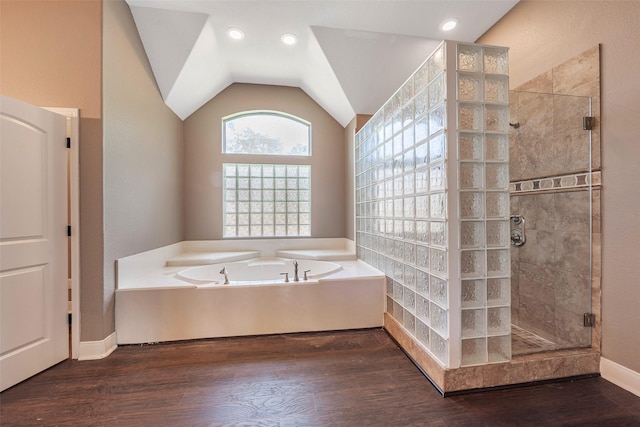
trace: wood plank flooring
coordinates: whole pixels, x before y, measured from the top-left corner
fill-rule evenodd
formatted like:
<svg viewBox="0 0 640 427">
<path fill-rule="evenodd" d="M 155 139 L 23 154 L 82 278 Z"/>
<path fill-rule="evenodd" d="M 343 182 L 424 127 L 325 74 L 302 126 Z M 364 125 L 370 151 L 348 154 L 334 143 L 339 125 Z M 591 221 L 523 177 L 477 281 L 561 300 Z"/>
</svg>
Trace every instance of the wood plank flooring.
<svg viewBox="0 0 640 427">
<path fill-rule="evenodd" d="M 66 361 L 0 394 L 0 425 L 5 426 L 557 426 L 640 426 L 640 398 L 600 378 L 474 393 L 443 398 L 382 329 L 217 339 L 152 345 L 119 347 L 110 357 L 96 361 Z"/>
</svg>

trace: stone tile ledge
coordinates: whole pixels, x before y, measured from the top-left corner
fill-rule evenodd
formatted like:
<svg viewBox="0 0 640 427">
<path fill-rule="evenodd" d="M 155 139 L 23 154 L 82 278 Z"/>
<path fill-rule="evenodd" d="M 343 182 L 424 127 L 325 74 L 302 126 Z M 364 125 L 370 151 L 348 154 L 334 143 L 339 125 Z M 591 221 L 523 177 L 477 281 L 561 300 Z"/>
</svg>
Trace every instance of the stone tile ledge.
<svg viewBox="0 0 640 427">
<path fill-rule="evenodd" d="M 455 369 L 446 369 L 438 362 L 392 317 L 385 312 L 384 319 L 384 327 L 443 394 L 470 390 L 528 383 L 591 374 L 598 374 L 600 370 L 600 353 L 590 348 L 565 350 L 541 353 L 515 357 L 509 362 L 462 367 Z"/>
</svg>

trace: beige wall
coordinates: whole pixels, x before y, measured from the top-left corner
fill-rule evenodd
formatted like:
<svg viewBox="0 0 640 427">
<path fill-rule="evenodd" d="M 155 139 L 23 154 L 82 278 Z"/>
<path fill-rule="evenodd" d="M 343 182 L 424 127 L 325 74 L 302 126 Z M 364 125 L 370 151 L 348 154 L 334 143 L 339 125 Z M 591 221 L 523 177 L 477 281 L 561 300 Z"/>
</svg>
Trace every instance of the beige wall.
<svg viewBox="0 0 640 427">
<path fill-rule="evenodd" d="M 185 157 L 185 236 L 186 240 L 222 239 L 222 211 L 221 168 L 223 162 L 272 163 L 289 162 L 299 164 L 310 164 L 312 171 L 312 237 L 345 237 L 345 179 L 344 128 L 299 88 L 234 83 L 184 121 Z M 269 156 L 221 155 L 221 120 L 224 116 L 248 110 L 274 110 L 292 114 L 310 122 L 312 126 L 312 158 Z"/>
<path fill-rule="evenodd" d="M 36 105 L 80 108 L 80 171 L 81 341 L 101 341 L 114 331 L 114 262 L 116 258 L 182 240 L 182 123 L 162 102 L 127 5 L 123 1 L 1 1 L 0 6 L 1 93 Z"/>
<path fill-rule="evenodd" d="M 81 270 L 81 340 L 102 339 L 103 320 L 102 269 L 103 244 L 102 137 L 102 94 L 101 90 L 102 66 L 102 4 L 96 1 L 15 1 L 1 0 L 0 7 L 1 22 L 0 27 L 0 93 L 40 106 L 80 108 L 80 226 L 82 231 L 80 244 Z"/>
<path fill-rule="evenodd" d="M 164 103 L 158 89 L 128 6 L 123 0 L 103 1 L 103 59 L 104 185 L 104 328 L 95 332 L 107 337 L 114 329 L 115 259 L 178 242 L 183 240 L 182 192 L 183 182 L 183 155 L 182 122 Z"/>
<path fill-rule="evenodd" d="M 603 179 L 602 202 L 602 353 L 604 357 L 640 373 L 640 331 L 637 327 L 637 313 L 640 302 L 640 288 L 638 284 L 638 255 L 640 251 L 640 188 L 633 180 L 640 170 L 640 129 L 637 125 L 637 118 L 640 112 L 640 85 L 636 82 L 640 71 L 640 56 L 637 51 L 640 34 L 640 2 L 634 1 L 529 1 L 523 0 L 485 34 L 477 42 L 510 47 L 510 84 L 515 87 L 597 44 L 601 44 L 601 85 L 602 175 Z"/>
</svg>

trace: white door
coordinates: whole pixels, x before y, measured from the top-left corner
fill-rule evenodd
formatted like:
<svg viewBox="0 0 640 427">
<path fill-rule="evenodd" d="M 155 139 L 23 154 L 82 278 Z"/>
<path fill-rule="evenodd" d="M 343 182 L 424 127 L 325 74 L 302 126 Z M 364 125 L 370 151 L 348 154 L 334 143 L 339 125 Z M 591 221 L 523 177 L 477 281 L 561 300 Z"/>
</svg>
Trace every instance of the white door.
<svg viewBox="0 0 640 427">
<path fill-rule="evenodd" d="M 0 391 L 5 389 L 69 357 L 67 293 L 67 205 L 66 182 L 66 119 L 58 114 L 0 95 Z"/>
</svg>

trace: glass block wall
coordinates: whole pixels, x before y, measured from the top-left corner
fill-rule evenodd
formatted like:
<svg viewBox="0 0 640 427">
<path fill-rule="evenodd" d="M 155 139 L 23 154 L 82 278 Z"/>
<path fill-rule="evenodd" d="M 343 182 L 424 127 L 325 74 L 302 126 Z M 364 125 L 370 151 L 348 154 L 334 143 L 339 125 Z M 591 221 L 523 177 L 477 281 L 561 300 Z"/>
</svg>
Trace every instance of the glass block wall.
<svg viewBox="0 0 640 427">
<path fill-rule="evenodd" d="M 224 237 L 258 237 L 311 236 L 311 165 L 261 164 L 223 164 Z"/>
<path fill-rule="evenodd" d="M 443 42 L 389 100 L 356 135 L 356 242 L 359 258 L 383 271 L 387 277 L 386 310 L 436 359 L 447 368 L 510 360 L 510 305 L 508 155 L 508 96 L 507 49 Z"/>
</svg>

